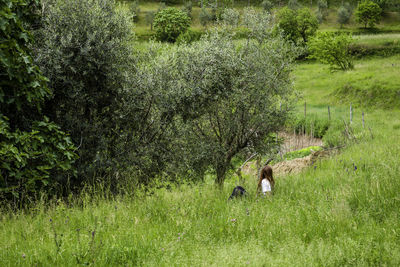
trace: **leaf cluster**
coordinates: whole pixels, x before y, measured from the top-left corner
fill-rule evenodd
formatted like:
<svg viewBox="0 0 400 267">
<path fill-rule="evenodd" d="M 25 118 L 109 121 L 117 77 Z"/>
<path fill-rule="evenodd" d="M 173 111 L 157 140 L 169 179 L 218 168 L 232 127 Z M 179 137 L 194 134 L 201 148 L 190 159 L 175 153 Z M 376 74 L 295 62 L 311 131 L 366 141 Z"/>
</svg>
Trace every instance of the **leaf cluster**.
<svg viewBox="0 0 400 267">
<path fill-rule="evenodd" d="M 67 135 L 53 122 L 43 115 L 43 108 L 45 100 L 50 96 L 51 92 L 46 84 L 47 80 L 33 62 L 29 47 L 32 42 L 31 34 L 26 30 L 25 26 L 34 23 L 37 19 L 35 10 L 39 3 L 38 1 L 12 0 L 0 0 L 0 33 L 1 37 L 0 54 L 0 74 L 2 78 L 0 82 L 0 198 L 13 198 L 20 202 L 26 197 L 44 188 L 50 188 L 58 182 L 57 177 L 61 174 L 65 174 L 72 168 L 72 164 L 76 158 L 75 148 Z"/>
</svg>

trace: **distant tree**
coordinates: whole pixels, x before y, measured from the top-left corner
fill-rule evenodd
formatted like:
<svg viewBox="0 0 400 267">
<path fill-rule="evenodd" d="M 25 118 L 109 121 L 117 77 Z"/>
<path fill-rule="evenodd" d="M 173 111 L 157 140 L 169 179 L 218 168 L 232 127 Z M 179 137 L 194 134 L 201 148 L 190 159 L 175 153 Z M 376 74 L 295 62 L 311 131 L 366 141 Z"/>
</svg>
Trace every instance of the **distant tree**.
<svg viewBox="0 0 400 267">
<path fill-rule="evenodd" d="M 304 43 L 307 43 L 309 37 L 314 35 L 316 31 L 318 28 L 318 22 L 316 17 L 314 16 L 309 8 L 303 8 L 299 10 L 296 17 L 298 25 L 298 31 Z"/>
<path fill-rule="evenodd" d="M 24 1 L 0 0 L 0 34 L 1 38 L 0 53 L 0 188 L 0 200 L 14 198 L 16 203 L 21 203 L 33 193 L 43 190 L 54 193 L 55 186 L 61 181 L 60 177 L 67 176 L 67 172 L 76 158 L 75 149 L 69 137 L 63 132 L 59 126 L 49 120 L 42 112 L 45 100 L 50 97 L 52 92 L 47 86 L 46 79 L 32 60 L 30 46 L 32 38 L 26 27 L 36 21 L 35 8 L 39 6 L 39 1 L 31 0 Z"/>
<path fill-rule="evenodd" d="M 264 0 L 261 4 L 262 7 L 264 11 L 270 12 L 273 7 L 274 6 L 272 2 L 268 0 Z"/>
<path fill-rule="evenodd" d="M 239 12 L 237 10 L 229 8 L 225 8 L 222 14 L 222 21 L 225 25 L 233 27 L 237 27 L 239 22 L 240 16 Z"/>
<path fill-rule="evenodd" d="M 301 8 L 301 4 L 297 1 L 299 0 L 289 0 L 287 6 L 291 9 L 296 10 L 300 8 Z"/>
<path fill-rule="evenodd" d="M 155 15 L 155 12 L 153 11 L 148 11 L 146 14 L 145 19 L 147 24 L 150 25 L 150 29 L 152 32 L 153 28 L 153 23 Z"/>
<path fill-rule="evenodd" d="M 328 5 L 326 0 L 319 0 L 318 3 L 318 7 L 316 15 L 318 22 L 321 23 L 325 20 L 328 15 Z"/>
<path fill-rule="evenodd" d="M 339 7 L 338 11 L 338 15 L 337 22 L 341 25 L 341 29 L 342 28 L 344 24 L 348 24 L 350 21 L 352 14 L 352 9 L 349 3 L 345 3 L 345 4 Z"/>
<path fill-rule="evenodd" d="M 337 34 L 333 32 L 321 32 L 311 39 L 308 45 L 310 54 L 310 58 L 314 58 L 318 60 L 323 63 L 331 65 L 331 69 L 349 70 L 354 68 L 353 59 L 350 53 L 350 46 L 354 40 L 350 34 Z"/>
<path fill-rule="evenodd" d="M 375 3 L 370 0 L 366 0 L 362 2 L 359 2 L 358 6 L 357 6 L 355 14 L 357 22 L 364 24 L 364 28 L 367 28 L 368 25 L 371 29 L 372 28 L 376 25 L 374 24 L 379 23 L 382 10 L 379 6 L 379 5 Z"/>
<path fill-rule="evenodd" d="M 311 12 L 309 8 L 303 8 L 299 10 L 293 10 L 286 7 L 281 9 L 278 13 L 278 28 L 282 30 L 285 37 L 295 43 L 298 43 L 298 39 L 301 38 L 304 43 L 306 43 L 309 37 L 314 35 L 318 27 L 318 22 L 316 17 Z"/>
<path fill-rule="evenodd" d="M 191 1 L 187 1 L 189 2 L 186 2 L 182 8 L 182 12 L 183 11 L 186 13 L 188 17 L 192 19 L 192 11 L 193 5 Z"/>
<path fill-rule="evenodd" d="M 129 4 L 129 8 L 132 15 L 133 19 L 134 22 L 138 22 L 139 18 L 140 10 L 139 6 L 139 2 L 137 1 L 133 1 L 133 2 Z"/>
<path fill-rule="evenodd" d="M 294 10 L 287 7 L 283 7 L 285 8 L 280 9 L 277 15 L 278 21 L 277 27 L 282 30 L 284 35 L 286 39 L 290 40 L 295 43 L 297 43 L 297 41 L 300 37 L 300 34 L 298 30 L 297 12 Z"/>
<path fill-rule="evenodd" d="M 205 27 L 211 20 L 212 22 L 212 19 L 211 14 L 205 9 L 207 8 L 202 8 L 199 15 L 199 19 L 202 26 Z"/>
<path fill-rule="evenodd" d="M 174 42 L 180 34 L 185 32 L 189 28 L 190 24 L 190 19 L 186 13 L 176 8 L 171 7 L 166 9 L 162 10 L 155 15 L 154 22 L 154 26 L 156 33 L 156 38 L 161 41 Z"/>
</svg>

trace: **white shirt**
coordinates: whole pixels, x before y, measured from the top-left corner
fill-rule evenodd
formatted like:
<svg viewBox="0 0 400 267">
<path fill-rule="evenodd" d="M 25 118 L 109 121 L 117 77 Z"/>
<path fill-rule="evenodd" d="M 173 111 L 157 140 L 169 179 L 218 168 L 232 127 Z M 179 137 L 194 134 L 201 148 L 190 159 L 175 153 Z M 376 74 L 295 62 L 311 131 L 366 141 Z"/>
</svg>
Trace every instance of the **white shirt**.
<svg viewBox="0 0 400 267">
<path fill-rule="evenodd" d="M 267 180 L 269 179 L 264 178 L 261 183 L 262 191 L 262 192 L 264 195 L 268 192 L 269 192 L 273 191 L 271 189 L 271 185 L 269 181 Z"/>
</svg>

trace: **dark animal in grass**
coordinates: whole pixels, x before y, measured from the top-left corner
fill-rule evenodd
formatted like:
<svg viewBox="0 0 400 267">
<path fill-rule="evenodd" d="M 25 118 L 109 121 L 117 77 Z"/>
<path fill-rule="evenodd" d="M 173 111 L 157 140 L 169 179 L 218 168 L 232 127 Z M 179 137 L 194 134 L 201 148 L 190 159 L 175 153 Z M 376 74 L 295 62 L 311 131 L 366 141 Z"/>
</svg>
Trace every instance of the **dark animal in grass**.
<svg viewBox="0 0 400 267">
<path fill-rule="evenodd" d="M 241 197 L 247 194 L 246 190 L 242 187 L 240 186 L 236 186 L 233 190 L 233 191 L 229 198 L 227 199 L 230 200 L 231 200 L 238 197 Z"/>
</svg>

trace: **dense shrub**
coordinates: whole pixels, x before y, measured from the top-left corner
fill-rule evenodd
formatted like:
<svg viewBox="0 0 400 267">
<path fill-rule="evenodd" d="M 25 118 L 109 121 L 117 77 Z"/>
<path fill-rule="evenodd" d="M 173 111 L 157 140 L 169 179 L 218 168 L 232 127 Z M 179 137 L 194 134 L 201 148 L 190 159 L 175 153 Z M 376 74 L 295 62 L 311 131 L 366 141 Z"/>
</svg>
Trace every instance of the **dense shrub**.
<svg viewBox="0 0 400 267">
<path fill-rule="evenodd" d="M 28 47 L 32 41 L 31 34 L 24 28 L 36 20 L 34 13 L 34 7 L 38 5 L 38 1 L 16 1 L 0 0 L 0 34 L 1 38 L 0 55 L 0 73 L 1 77 L 0 86 L 0 199 L 14 197 L 16 203 L 21 202 L 26 198 L 42 189 L 54 188 L 58 181 L 59 175 L 65 175 L 67 171 L 71 169 L 71 164 L 76 159 L 75 148 L 66 134 L 61 131 L 60 127 L 43 116 L 42 110 L 45 99 L 49 97 L 51 92 L 46 85 L 46 79 L 33 62 L 30 49 Z"/>
<path fill-rule="evenodd" d="M 364 28 L 368 27 L 373 28 L 380 20 L 382 10 L 381 9 L 378 4 L 375 3 L 370 0 L 366 0 L 364 1 L 359 3 L 356 10 L 355 15 L 357 22 L 364 24 Z"/>
<path fill-rule="evenodd" d="M 79 158 L 76 165 L 81 181 L 89 180 L 95 175 L 101 175 L 114 172 L 118 166 L 128 163 L 127 155 L 121 155 L 119 146 L 124 142 L 127 147 L 131 141 L 124 136 L 135 120 L 128 116 L 129 112 L 124 105 L 131 97 L 128 88 L 135 63 L 131 43 L 133 37 L 132 24 L 129 14 L 116 12 L 113 0 L 55 0 L 46 7 L 43 19 L 43 26 L 36 34 L 38 38 L 35 46 L 36 60 L 44 73 L 50 80 L 49 84 L 54 94 L 46 103 L 44 111 L 47 115 L 68 131 L 74 143 L 79 147 L 77 151 Z"/>
<path fill-rule="evenodd" d="M 154 28 L 156 32 L 156 38 L 161 41 L 171 42 L 175 42 L 178 36 L 183 33 L 189 28 L 190 24 L 190 19 L 186 13 L 176 8 L 167 8 L 160 11 L 155 15 L 154 22 Z"/>
<path fill-rule="evenodd" d="M 323 63 L 330 65 L 332 69 L 348 70 L 354 67 L 353 63 L 353 59 L 350 53 L 350 46 L 354 40 L 350 34 L 339 34 L 331 32 L 322 32 L 317 34 L 317 36 L 310 41 L 309 46 L 310 58 L 314 58 L 318 60 Z"/>
</svg>

